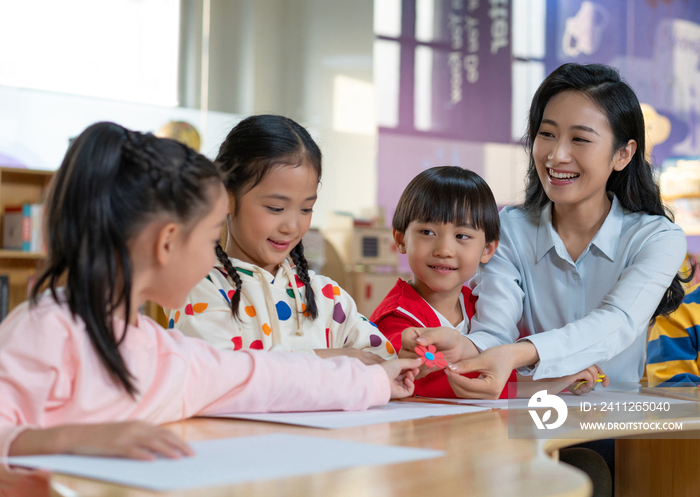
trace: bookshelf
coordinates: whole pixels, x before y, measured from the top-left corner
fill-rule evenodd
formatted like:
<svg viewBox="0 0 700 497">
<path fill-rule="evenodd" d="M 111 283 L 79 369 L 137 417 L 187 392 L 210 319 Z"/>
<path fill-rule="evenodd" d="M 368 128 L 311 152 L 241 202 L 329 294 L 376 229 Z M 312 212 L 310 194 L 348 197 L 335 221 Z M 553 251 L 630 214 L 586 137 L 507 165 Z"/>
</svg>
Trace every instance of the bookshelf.
<svg viewBox="0 0 700 497">
<path fill-rule="evenodd" d="M 4 213 L 6 206 L 19 205 L 27 203 L 34 204 L 43 202 L 54 171 L 0 167 L 0 213 Z M 7 275 L 9 279 L 9 303 L 8 307 L 10 311 L 19 304 L 27 299 L 28 283 L 29 279 L 42 269 L 46 254 L 40 253 L 0 249 L 0 275 Z M 0 216 L 0 235 L 2 232 L 3 216 Z"/>
<path fill-rule="evenodd" d="M 0 238 L 2 233 L 3 214 L 6 206 L 41 203 L 45 201 L 45 197 L 54 171 L 14 168 L 0 166 Z M 27 251 L 0 249 L 0 275 L 7 275 L 9 279 L 9 299 L 8 312 L 27 299 L 29 279 L 41 271 L 47 254 Z M 153 302 L 146 302 L 145 313 L 157 321 L 163 326 L 167 328 L 167 320 L 161 308 Z"/>
</svg>

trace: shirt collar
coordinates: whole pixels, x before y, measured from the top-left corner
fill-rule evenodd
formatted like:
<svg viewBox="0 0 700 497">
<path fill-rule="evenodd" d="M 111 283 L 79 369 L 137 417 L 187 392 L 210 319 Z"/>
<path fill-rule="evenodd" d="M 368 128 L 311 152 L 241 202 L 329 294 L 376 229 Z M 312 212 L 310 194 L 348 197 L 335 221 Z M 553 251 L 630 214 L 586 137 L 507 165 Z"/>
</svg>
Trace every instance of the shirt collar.
<svg viewBox="0 0 700 497">
<path fill-rule="evenodd" d="M 616 255 L 620 239 L 624 214 L 623 208 L 617 198 L 613 196 L 611 208 L 603 224 L 592 240 L 590 245 L 594 245 L 612 262 L 614 262 Z"/>
<path fill-rule="evenodd" d="M 591 241 L 590 245 L 595 245 L 611 262 L 615 259 L 621 233 L 624 214 L 623 208 L 617 198 L 613 195 L 611 208 L 603 224 Z M 552 208 L 552 204 L 550 201 L 541 211 L 537 233 L 536 262 L 539 262 L 543 256 L 556 246 L 556 241 L 560 239 L 553 227 L 551 218 Z"/>
</svg>

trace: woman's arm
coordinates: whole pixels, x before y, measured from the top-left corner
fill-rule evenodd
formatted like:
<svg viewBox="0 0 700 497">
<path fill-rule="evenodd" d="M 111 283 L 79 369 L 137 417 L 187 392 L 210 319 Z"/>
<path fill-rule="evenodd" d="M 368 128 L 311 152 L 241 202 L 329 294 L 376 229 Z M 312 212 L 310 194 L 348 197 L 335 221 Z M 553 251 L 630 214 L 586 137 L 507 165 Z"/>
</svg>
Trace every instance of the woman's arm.
<svg viewBox="0 0 700 497">
<path fill-rule="evenodd" d="M 648 322 L 678 271 L 686 255 L 686 239 L 683 230 L 677 229 L 657 233 L 650 237 L 623 272 L 618 281 L 604 298 L 601 305 L 583 317 L 558 329 L 532 335 L 526 338 L 537 348 L 539 364 L 530 363 L 523 366 L 534 366 L 534 379 L 566 376 L 586 368 L 593 364 L 609 360 L 624 351 L 647 327 Z"/>
</svg>

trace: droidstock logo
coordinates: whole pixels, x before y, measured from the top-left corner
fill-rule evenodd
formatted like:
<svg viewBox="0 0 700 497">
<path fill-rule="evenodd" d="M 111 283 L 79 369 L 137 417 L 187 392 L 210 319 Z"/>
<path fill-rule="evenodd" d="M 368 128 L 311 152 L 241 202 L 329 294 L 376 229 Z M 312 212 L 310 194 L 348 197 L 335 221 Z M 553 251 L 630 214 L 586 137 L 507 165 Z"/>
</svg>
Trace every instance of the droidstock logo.
<svg viewBox="0 0 700 497">
<path fill-rule="evenodd" d="M 541 390 L 533 395 L 528 402 L 528 407 L 533 408 L 553 408 L 557 413 L 557 418 L 555 422 L 545 424 L 550 418 L 552 414 L 552 409 L 547 410 L 541 420 L 536 410 L 528 410 L 534 422 L 538 429 L 555 429 L 561 426 L 565 421 L 568 414 L 568 410 L 565 402 L 558 396 L 548 394 L 546 390 Z"/>
</svg>

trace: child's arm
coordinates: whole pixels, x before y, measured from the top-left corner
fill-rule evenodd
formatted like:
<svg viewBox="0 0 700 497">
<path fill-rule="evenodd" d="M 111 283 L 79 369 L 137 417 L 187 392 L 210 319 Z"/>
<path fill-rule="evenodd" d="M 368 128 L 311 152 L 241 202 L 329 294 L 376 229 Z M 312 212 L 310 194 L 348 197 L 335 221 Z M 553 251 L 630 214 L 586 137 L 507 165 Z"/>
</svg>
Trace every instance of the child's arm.
<svg viewBox="0 0 700 497">
<path fill-rule="evenodd" d="M 194 454 L 190 447 L 179 437 L 165 428 L 138 421 L 129 422 L 79 425 L 66 425 L 40 429 L 26 429 L 17 436 L 9 447 L 9 456 L 67 453 L 68 454 L 96 456 L 123 457 L 134 459 L 149 460 L 155 459 L 157 455 L 169 458 L 177 458 Z"/>
<path fill-rule="evenodd" d="M 122 456 L 143 459 L 153 458 L 155 454 L 171 457 L 190 454 L 191 450 L 174 434 L 163 428 L 140 422 L 59 426 L 40 428 L 47 425 L 47 412 L 49 404 L 57 407 L 73 402 L 75 383 L 89 380 L 84 376 L 76 380 L 75 371 L 87 361 L 77 355 L 80 348 L 92 346 L 82 330 L 74 334 L 74 323 L 67 322 L 68 314 L 45 312 L 41 309 L 30 312 L 25 307 L 7 318 L 0 332 L 0 437 L 0 456 L 57 453 Z M 79 416 L 73 409 L 70 421 L 80 422 Z M 102 367 L 96 357 L 93 364 Z M 102 371 L 93 371 L 100 378 Z M 99 413 L 94 412 L 90 415 L 99 417 Z"/>
<path fill-rule="evenodd" d="M 343 356 L 352 357 L 360 360 L 363 364 L 367 365 L 380 364 L 387 360 L 369 351 L 346 347 L 344 348 L 314 349 L 316 355 L 324 359 Z"/>
</svg>

